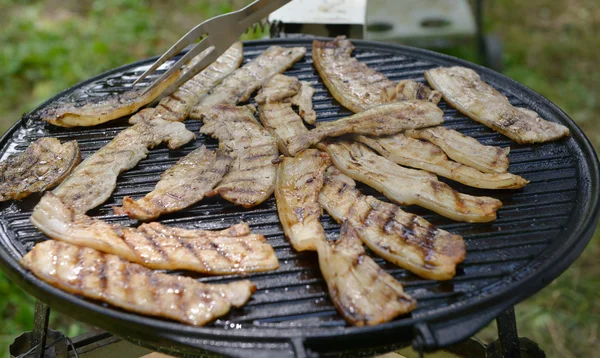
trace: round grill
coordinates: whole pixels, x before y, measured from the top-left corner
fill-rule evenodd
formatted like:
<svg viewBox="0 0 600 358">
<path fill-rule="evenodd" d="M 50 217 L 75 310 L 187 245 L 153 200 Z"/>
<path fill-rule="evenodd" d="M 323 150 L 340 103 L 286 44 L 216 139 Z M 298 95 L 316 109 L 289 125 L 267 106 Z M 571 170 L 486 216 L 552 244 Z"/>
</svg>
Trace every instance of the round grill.
<svg viewBox="0 0 600 358">
<path fill-rule="evenodd" d="M 160 218 L 164 224 L 189 228 L 221 229 L 243 220 L 249 223 L 253 231 L 265 235 L 276 252 L 282 266 L 276 271 L 247 275 L 259 288 L 248 304 L 204 327 L 192 327 L 166 320 L 138 315 L 63 292 L 43 282 L 18 265 L 18 259 L 39 241 L 47 239 L 28 222 L 31 211 L 41 196 L 34 195 L 22 201 L 5 203 L 0 206 L 0 263 L 12 280 L 39 299 L 79 320 L 98 326 L 135 343 L 175 354 L 203 354 L 207 351 L 240 356 L 302 356 L 387 351 L 416 339 L 430 348 L 442 347 L 469 337 L 504 310 L 538 291 L 568 267 L 588 243 L 598 219 L 598 160 L 590 144 L 581 131 L 566 114 L 537 93 L 495 72 L 455 58 L 417 49 L 354 40 L 355 56 L 395 81 L 408 78 L 424 82 L 423 71 L 438 66 L 459 65 L 474 68 L 483 79 L 509 97 L 512 104 L 532 109 L 548 120 L 566 125 L 573 134 L 567 139 L 543 145 L 519 145 L 462 115 L 441 101 L 446 126 L 473 137 L 487 145 L 511 146 L 509 171 L 532 181 L 523 190 L 495 191 L 476 189 L 449 182 L 455 189 L 468 194 L 493 196 L 504 202 L 496 221 L 484 224 L 457 223 L 419 207 L 405 207 L 406 211 L 420 215 L 441 228 L 464 236 L 468 254 L 453 280 L 441 282 L 422 279 L 379 258 L 374 260 L 404 284 L 407 292 L 419 301 L 414 313 L 374 327 L 349 327 L 337 313 L 328 297 L 326 286 L 320 274 L 316 253 L 296 253 L 283 236 L 273 198 L 253 209 L 244 209 L 218 198 L 205 199 L 191 208 Z M 3 157 L 22 150 L 39 137 L 52 136 L 64 141 L 78 139 L 84 158 L 100 148 L 127 126 L 125 118 L 93 128 L 66 129 L 43 124 L 35 112 L 63 95 L 78 100 L 126 90 L 153 58 L 107 72 L 63 92 L 27 115 L 4 136 L 0 143 Z M 110 208 L 121 203 L 124 196 L 139 197 L 152 190 L 162 172 L 202 143 L 215 149 L 216 140 L 200 135 L 195 141 L 174 152 L 161 145 L 136 167 L 120 176 L 116 190 L 108 201 L 88 214 L 113 223 L 136 225 L 135 221 L 113 214 Z M 333 99 L 312 66 L 310 40 L 271 39 L 244 43 L 245 63 L 272 45 L 307 46 L 307 56 L 285 73 L 312 83 L 316 90 L 314 101 L 318 121 L 332 120 L 351 114 Z M 330 239 L 337 238 L 339 226 L 325 213 L 322 222 Z M 228 282 L 238 276 L 196 277 L 201 282 Z M 186 127 L 197 134 L 202 122 L 187 119 Z M 366 186 L 358 186 L 364 193 L 382 197 Z"/>
</svg>

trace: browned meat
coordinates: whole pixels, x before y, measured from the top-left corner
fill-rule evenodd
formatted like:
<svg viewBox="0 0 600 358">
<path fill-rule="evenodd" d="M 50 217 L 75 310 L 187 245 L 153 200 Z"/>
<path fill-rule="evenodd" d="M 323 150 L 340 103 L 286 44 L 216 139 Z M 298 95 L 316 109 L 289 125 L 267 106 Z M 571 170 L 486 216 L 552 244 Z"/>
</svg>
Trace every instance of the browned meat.
<svg viewBox="0 0 600 358">
<path fill-rule="evenodd" d="M 316 113 L 313 108 L 312 102 L 312 98 L 316 90 L 311 86 L 309 82 L 304 81 L 300 81 L 301 87 L 297 94 L 291 99 L 293 105 L 297 106 L 299 110 L 299 115 L 303 118 L 306 123 L 310 124 L 314 124 L 316 120 Z"/>
<path fill-rule="evenodd" d="M 289 154 L 294 155 L 328 137 L 337 137 L 346 134 L 381 135 L 394 134 L 404 130 L 438 125 L 443 122 L 443 111 L 433 104 L 425 101 L 402 101 L 377 106 L 348 117 L 333 121 L 320 123 L 317 127 L 304 134 L 290 138 L 286 144 Z"/>
<path fill-rule="evenodd" d="M 123 200 L 123 207 L 113 207 L 115 214 L 124 214 L 137 220 L 148 221 L 156 218 L 163 214 L 175 212 L 188 207 L 202 200 L 205 194 L 220 182 L 229 169 L 232 159 L 226 151 L 220 149 L 216 151 L 209 150 L 203 145 L 181 159 L 174 165 L 165 171 L 153 191 L 136 201 L 126 196 Z"/>
<path fill-rule="evenodd" d="M 196 105 L 202 97 L 206 95 L 212 88 L 220 83 L 241 65 L 243 58 L 243 46 L 241 42 L 236 42 L 214 62 L 186 82 L 174 92 L 168 96 L 161 99 L 156 108 L 148 108 L 133 116 L 128 120 L 132 124 L 136 123 L 141 120 L 146 120 L 155 117 L 170 121 L 184 121 L 188 116 L 192 107 Z M 194 57 L 186 67 L 190 68 L 193 67 L 204 58 L 204 54 L 209 52 L 213 48 L 209 48 L 198 56 Z"/>
<path fill-rule="evenodd" d="M 509 160 L 507 156 L 510 150 L 510 147 L 501 148 L 492 146 L 487 146 L 483 145 L 473 138 L 456 131 L 440 126 L 406 131 L 403 133 L 410 137 L 428 141 L 441 148 L 449 157 L 455 161 L 474 168 L 485 173 L 503 173 L 507 172 L 509 165 Z"/>
<path fill-rule="evenodd" d="M 441 67 L 425 71 L 425 76 L 431 86 L 442 93 L 444 98 L 447 102 L 472 119 L 487 126 L 492 129 L 503 134 L 519 143 L 538 143 L 556 140 L 569 135 L 569 129 L 562 125 L 544 120 L 534 111 L 522 108 L 518 108 L 511 105 L 507 97 L 482 80 L 476 72 L 470 69 L 456 66 L 447 68 Z"/>
<path fill-rule="evenodd" d="M 382 90 L 381 95 L 381 102 L 386 103 L 396 101 L 416 99 L 429 101 L 435 104 L 438 104 L 442 97 L 441 93 L 433 90 L 424 84 L 410 80 L 402 80 L 395 86 L 388 87 Z"/>
<path fill-rule="evenodd" d="M 319 195 L 319 202 L 328 213 L 339 223 L 348 222 L 356 231 L 361 240 L 374 252 L 385 259 L 424 278 L 439 280 L 448 280 L 454 277 L 456 270 L 456 265 L 464 260 L 466 252 L 464 241 L 461 236 L 451 234 L 434 226 L 421 217 L 405 212 L 395 205 L 381 201 L 373 197 L 363 195 L 355 187 L 355 182 L 332 166 L 326 171 L 324 185 Z"/>
<path fill-rule="evenodd" d="M 146 157 L 149 149 L 163 142 L 168 142 L 169 148 L 173 149 L 182 146 L 195 138 L 194 134 L 185 128 L 184 123 L 170 122 L 158 118 L 148 121 L 143 121 L 120 132 L 113 140 L 83 161 L 53 192 L 57 196 L 77 213 L 84 213 L 106 201 L 110 196 L 115 188 L 118 175 L 122 172 L 136 166 L 140 160 Z"/>
<path fill-rule="evenodd" d="M 307 149 L 294 158 L 284 157 L 278 168 L 277 175 L 277 183 L 275 189 L 275 195 L 280 222 L 286 236 L 297 251 L 316 250 L 316 241 L 325 241 L 325 232 L 320 222 L 320 217 L 322 210 L 317 201 L 318 195 L 323 183 L 323 176 L 325 169 L 331 165 L 328 154 L 312 149 Z"/>
<path fill-rule="evenodd" d="M 378 266 L 366 253 L 356 231 L 348 222 L 344 221 L 341 230 L 339 239 L 333 243 L 329 244 L 323 240 L 318 241 L 318 252 L 320 269 L 326 281 L 331 299 L 340 314 L 351 324 L 355 326 L 375 325 L 389 321 L 401 314 L 405 314 L 414 310 L 417 304 L 416 300 L 405 293 L 401 284 L 394 278 Z"/>
<path fill-rule="evenodd" d="M 418 205 L 457 221 L 476 222 L 487 222 L 496 219 L 496 211 L 503 205 L 499 200 L 489 197 L 477 197 L 457 192 L 445 183 L 438 181 L 435 175 L 424 171 L 405 168 L 400 166 L 389 160 L 374 153 L 362 144 L 342 141 L 327 145 L 327 151 L 336 167 L 345 174 L 370 186 L 382 193 L 391 200 L 401 205 Z"/>
<path fill-rule="evenodd" d="M 56 186 L 68 176 L 81 159 L 78 143 L 73 141 L 62 144 L 55 138 L 40 138 L 28 146 L 24 152 L 11 156 L 0 163 L 0 201 L 12 200 L 18 200 L 37 192 L 41 192 Z"/>
<path fill-rule="evenodd" d="M 229 149 L 234 159 L 229 171 L 215 189 L 205 195 L 210 196 L 220 194 L 224 199 L 245 207 L 251 207 L 259 204 L 272 195 L 274 189 L 276 176 L 276 166 L 271 162 L 278 157 L 277 142 L 258 122 L 253 115 L 255 110 L 253 106 L 237 106 L 224 104 L 214 106 L 204 112 L 202 119 L 204 123 L 200 130 L 201 133 L 210 135 L 220 141 L 221 145 Z"/>
<path fill-rule="evenodd" d="M 98 219 L 75 213 L 67 207 L 52 193 L 47 193 L 34 210 L 31 219 L 32 224 L 48 237 L 71 244 L 88 247 L 115 255 L 150 268 L 171 270 L 182 269 L 214 275 L 268 271 L 276 269 L 279 265 L 273 249 L 262 235 L 251 234 L 247 223 L 239 224 L 222 231 L 190 230 L 179 228 L 167 227 L 157 223 L 144 224 L 136 228 L 113 225 Z"/>
<path fill-rule="evenodd" d="M 432 91 L 423 85 L 407 80 L 397 86 L 383 74 L 369 67 L 350 56 L 354 48 L 351 42 L 344 37 L 338 37 L 332 41 L 323 42 L 317 40 L 313 41 L 312 57 L 314 65 L 323 81 L 335 99 L 345 107 L 356 113 L 392 100 L 419 99 L 429 100 L 437 104 L 440 98 L 436 91 Z"/>
<path fill-rule="evenodd" d="M 140 108 L 154 100 L 179 77 L 181 71 L 176 71 L 169 77 L 146 92 L 146 87 L 137 87 L 121 94 L 112 94 L 100 97 L 89 97 L 83 105 L 77 102 L 73 102 L 69 96 L 62 97 L 45 107 L 40 114 L 41 118 L 46 121 L 55 125 L 63 127 L 88 126 L 93 126 L 131 114 L 135 112 Z"/>
<path fill-rule="evenodd" d="M 225 284 L 204 284 L 188 277 L 158 273 L 113 255 L 105 254 L 90 248 L 84 248 L 52 240 L 48 240 L 37 244 L 31 251 L 22 258 L 21 264 L 33 272 L 36 276 L 50 284 L 70 293 L 105 302 L 132 312 L 167 318 L 193 325 L 201 326 L 228 313 L 232 307 L 241 307 L 249 300 L 256 287 L 248 280 L 236 281 Z"/>
<path fill-rule="evenodd" d="M 355 139 L 367 145 L 384 157 L 398 164 L 425 170 L 473 187 L 491 189 L 518 189 L 526 185 L 528 181 L 521 177 L 510 173 L 483 173 L 471 167 L 449 160 L 445 153 L 437 146 L 431 143 L 408 137 L 401 133 L 393 135 L 376 137 L 356 136 Z"/>
<path fill-rule="evenodd" d="M 201 98 L 198 104 L 191 111 L 190 117 L 196 119 L 200 119 L 205 111 L 218 104 L 230 104 L 234 105 L 248 100 L 253 92 L 260 88 L 266 81 L 276 74 L 282 73 L 299 60 L 304 57 L 306 50 L 304 47 L 300 47 L 286 48 L 278 46 L 271 46 L 260 55 L 234 72 L 220 84 L 210 91 L 210 94 Z"/>
<path fill-rule="evenodd" d="M 301 87 L 300 83 L 297 78 L 281 75 L 275 75 L 266 83 L 255 98 L 259 105 L 258 109 L 260 121 L 263 125 L 276 140 L 279 150 L 285 155 L 290 156 L 289 152 L 286 146 L 286 142 L 291 138 L 308 132 L 301 119 L 292 108 L 290 97 L 295 95 Z"/>
<path fill-rule="evenodd" d="M 272 103 L 280 102 L 287 98 L 294 96 L 299 92 L 301 85 L 297 78 L 280 74 L 277 74 L 268 79 L 255 97 L 255 101 L 259 104 Z"/>
</svg>

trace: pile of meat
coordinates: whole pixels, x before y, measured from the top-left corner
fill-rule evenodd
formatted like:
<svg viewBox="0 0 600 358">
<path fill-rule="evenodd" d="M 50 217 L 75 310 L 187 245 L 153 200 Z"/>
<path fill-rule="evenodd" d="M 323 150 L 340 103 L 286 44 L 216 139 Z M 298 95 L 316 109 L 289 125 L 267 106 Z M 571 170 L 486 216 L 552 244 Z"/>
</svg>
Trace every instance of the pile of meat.
<svg viewBox="0 0 600 358">
<path fill-rule="evenodd" d="M 521 143 L 542 143 L 570 135 L 566 127 L 543 120 L 532 110 L 513 107 L 506 97 L 482 80 L 474 70 L 458 67 L 425 70 L 428 85 L 407 79 L 397 83 L 352 57 L 353 45 L 342 36 L 331 41 L 314 41 L 312 52 L 314 67 L 335 99 L 355 114 L 332 121 L 320 122 L 312 106 L 312 84 L 281 74 L 305 56 L 306 48 L 273 46 L 241 67 L 243 52 L 241 43 L 234 44 L 225 54 L 156 105 L 134 113 L 159 95 L 174 79 L 169 79 L 157 90 L 141 94 L 137 91 L 107 97 L 79 106 L 59 99 L 43 112 L 45 121 L 64 127 L 93 125 L 133 113 L 130 126 L 81 163 L 77 142 L 62 144 L 54 138 L 42 138 L 25 151 L 1 164 L 0 200 L 16 199 L 57 186 L 53 191 L 45 193 L 31 215 L 31 223 L 52 240 L 41 242 L 22 258 L 22 264 L 40 278 L 64 290 L 142 314 L 154 315 L 200 326 L 246 303 L 257 288 L 245 278 L 225 284 L 204 284 L 183 275 L 168 275 L 153 270 L 188 270 L 207 275 L 239 274 L 275 270 L 280 266 L 274 251 L 262 234 L 254 233 L 242 222 L 220 231 L 192 230 L 162 225 L 156 218 L 192 206 L 207 197 L 216 196 L 247 208 L 261 204 L 274 193 L 281 226 L 292 247 L 299 251 L 315 251 L 334 306 L 350 324 L 359 326 L 379 324 L 414 310 L 418 302 L 404 291 L 402 284 L 378 266 L 364 249 L 364 244 L 376 255 L 421 277 L 434 280 L 450 280 L 467 254 L 463 237 L 438 228 L 421 217 L 402 210 L 399 205 L 418 205 L 458 222 L 492 222 L 502 204 L 498 199 L 461 193 L 438 179 L 438 175 L 471 187 L 491 189 L 520 189 L 529 181 L 508 171 L 508 148 L 490 147 L 444 126 L 443 112 L 437 105 L 442 98 L 467 116 Z M 196 138 L 184 125 L 183 120 L 202 120 L 201 132 L 220 141 L 216 151 L 201 145 L 164 172 L 153 190 L 140 198 L 125 197 L 114 212 L 145 222 L 136 228 L 112 224 L 85 214 L 110 198 L 120 173 L 136 166 L 152 148 L 165 141 L 174 150 Z M 323 209 L 340 225 L 339 239 L 328 241 L 320 220 Z M 366 184 L 387 197 L 386 201 L 361 193 L 355 181 Z M 254 92 L 256 107 L 247 103 Z M 191 62 L 200 61 L 205 52 Z"/>
</svg>

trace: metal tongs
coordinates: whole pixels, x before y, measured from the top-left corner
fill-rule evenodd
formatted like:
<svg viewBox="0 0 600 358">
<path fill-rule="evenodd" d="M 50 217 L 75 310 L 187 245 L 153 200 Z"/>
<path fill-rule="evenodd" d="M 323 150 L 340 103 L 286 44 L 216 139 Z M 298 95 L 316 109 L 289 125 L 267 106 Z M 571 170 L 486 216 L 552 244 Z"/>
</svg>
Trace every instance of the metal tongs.
<svg viewBox="0 0 600 358">
<path fill-rule="evenodd" d="M 149 90 L 172 74 L 194 57 L 209 48 L 214 48 L 202 60 L 182 74 L 176 82 L 163 92 L 162 96 L 166 96 L 213 62 L 222 54 L 250 27 L 291 0 L 258 0 L 239 10 L 214 17 L 203 22 L 192 29 L 177 42 L 166 52 L 149 68 L 139 77 L 135 81 L 133 85 L 137 84 L 167 61 L 181 52 L 185 47 L 194 43 L 198 38 L 205 37 L 194 46 L 164 73 L 146 88 L 145 92 Z"/>
</svg>

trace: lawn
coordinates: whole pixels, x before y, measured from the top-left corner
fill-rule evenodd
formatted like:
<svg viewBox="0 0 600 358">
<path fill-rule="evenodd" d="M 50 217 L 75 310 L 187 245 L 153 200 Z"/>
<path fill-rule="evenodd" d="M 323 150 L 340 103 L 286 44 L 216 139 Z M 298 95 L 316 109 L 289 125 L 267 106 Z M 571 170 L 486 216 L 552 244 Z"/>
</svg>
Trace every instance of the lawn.
<svg viewBox="0 0 600 358">
<path fill-rule="evenodd" d="M 108 69 L 161 52 L 192 26 L 203 19 L 241 6 L 245 1 L 158 1 L 111 0 L 99 1 L 54 0 L 34 1 L 0 0 L 0 92 L 0 133 L 4 131 L 24 113 L 54 94 L 84 79 Z M 543 94 L 562 108 L 581 126 L 596 148 L 600 148 L 600 124 L 595 116 L 600 112 L 600 5 L 597 0 L 528 0 L 498 0 L 486 2 L 486 28 L 503 38 L 504 48 L 505 74 Z M 592 357 L 599 344 L 600 302 L 597 298 L 600 291 L 600 236 L 597 232 L 586 250 L 570 269 L 540 292 L 516 307 L 520 335 L 528 337 L 539 343 L 549 357 Z M 33 300 L 0 274 L 0 295 L 4 298 L 0 303 L 0 352 L 7 355 L 7 347 L 18 333 L 32 328 Z M 52 325 L 70 335 L 76 335 L 85 328 L 63 316 L 53 314 Z M 495 339 L 496 333 L 492 325 L 479 333 L 478 337 L 486 341 Z"/>
</svg>

